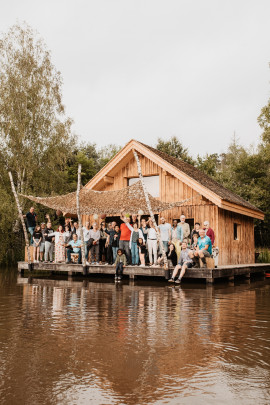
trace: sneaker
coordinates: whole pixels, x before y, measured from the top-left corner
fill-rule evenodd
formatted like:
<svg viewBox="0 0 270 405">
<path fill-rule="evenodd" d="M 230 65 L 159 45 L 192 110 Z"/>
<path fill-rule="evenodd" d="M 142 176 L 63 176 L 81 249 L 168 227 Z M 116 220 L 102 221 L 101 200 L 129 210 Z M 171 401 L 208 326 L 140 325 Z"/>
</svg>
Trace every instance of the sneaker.
<svg viewBox="0 0 270 405">
<path fill-rule="evenodd" d="M 172 278 L 168 280 L 168 282 L 172 282 L 173 284 L 174 280 L 173 278 Z"/>
<path fill-rule="evenodd" d="M 146 266 L 142 264 L 141 263 L 139 267 L 144 267 Z"/>
<path fill-rule="evenodd" d="M 90 266 L 90 264 L 87 260 L 86 262 L 86 265 L 89 266 Z"/>
<path fill-rule="evenodd" d="M 181 283 L 181 279 L 177 279 L 175 282 L 176 284 L 180 284 Z"/>
<path fill-rule="evenodd" d="M 66 264 L 70 264 L 72 262 L 67 260 L 66 263 Z"/>
</svg>

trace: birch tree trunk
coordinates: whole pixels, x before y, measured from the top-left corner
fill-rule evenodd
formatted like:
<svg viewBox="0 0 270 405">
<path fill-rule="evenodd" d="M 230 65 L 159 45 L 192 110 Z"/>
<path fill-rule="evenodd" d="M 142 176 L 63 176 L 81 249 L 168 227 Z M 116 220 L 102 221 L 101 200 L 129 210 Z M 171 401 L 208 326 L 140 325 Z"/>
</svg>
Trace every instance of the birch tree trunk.
<svg viewBox="0 0 270 405">
<path fill-rule="evenodd" d="M 13 173 L 9 172 L 9 176 L 11 184 L 12 191 L 14 195 L 17 206 L 23 229 L 27 250 L 28 264 L 31 265 L 31 258 L 29 242 L 28 234 L 26 228 L 26 227 L 23 216 L 22 211 L 18 197 L 13 180 L 12 174 Z"/>
<path fill-rule="evenodd" d="M 162 254 L 162 255 L 164 262 L 164 266 L 167 271 L 168 267 L 168 262 L 164 247 L 161 239 L 159 229 L 156 222 L 152 209 L 147 190 L 144 181 L 141 169 L 140 161 L 137 153 L 133 148 L 133 153 L 136 161 L 137 163 L 137 167 L 139 176 L 142 186 L 147 206 L 152 221 L 157 234 L 157 237 Z"/>
<path fill-rule="evenodd" d="M 84 268 L 86 265 L 85 253 L 84 234 L 83 236 L 82 221 L 80 211 L 80 201 L 79 196 L 81 185 L 81 164 L 79 164 L 78 167 L 78 175 L 77 190 L 76 194 L 77 212 L 78 220 L 80 232 L 80 234 L 82 245 L 81 251 L 82 255 L 82 262 Z"/>
</svg>

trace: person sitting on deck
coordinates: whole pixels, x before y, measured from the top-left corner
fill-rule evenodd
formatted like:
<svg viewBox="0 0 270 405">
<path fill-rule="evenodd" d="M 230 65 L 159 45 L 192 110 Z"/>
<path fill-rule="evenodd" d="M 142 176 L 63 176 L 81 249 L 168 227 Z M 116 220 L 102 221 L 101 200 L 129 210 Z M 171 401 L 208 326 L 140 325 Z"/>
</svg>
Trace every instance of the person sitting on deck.
<svg viewBox="0 0 270 405">
<path fill-rule="evenodd" d="M 168 266 L 171 267 L 171 266 L 175 267 L 177 264 L 177 255 L 175 246 L 172 242 L 169 246 L 169 250 L 166 253 L 167 258 L 168 262 Z M 158 265 L 160 265 L 164 264 L 164 259 L 162 255 L 161 254 L 157 261 Z"/>
<path fill-rule="evenodd" d="M 117 254 L 117 256 L 115 262 L 116 267 L 115 280 L 117 281 L 122 279 L 123 271 L 127 264 L 127 260 L 125 255 L 122 249 L 118 249 Z"/>
<path fill-rule="evenodd" d="M 212 244 L 210 239 L 206 234 L 205 230 L 200 228 L 199 233 L 200 237 L 198 238 L 198 242 L 196 250 L 192 253 L 190 253 L 190 257 L 194 260 L 195 263 L 194 268 L 198 268 L 200 267 L 199 262 L 200 257 L 203 263 L 203 268 L 206 268 L 206 257 L 211 257 L 212 251 Z"/>
<path fill-rule="evenodd" d="M 204 228 L 206 232 L 206 234 L 210 239 L 213 247 L 215 239 L 215 235 L 214 232 L 212 228 L 210 228 L 209 221 L 204 221 Z"/>
<path fill-rule="evenodd" d="M 173 277 L 167 281 L 171 282 L 180 283 L 185 273 L 187 268 L 191 268 L 193 262 L 190 256 L 190 251 L 187 247 L 187 243 L 188 242 L 184 241 L 182 243 L 182 247 L 179 261 L 174 270 L 172 276 Z M 177 275 L 179 270 L 181 270 L 180 273 L 179 277 L 175 282 L 175 279 Z"/>
<path fill-rule="evenodd" d="M 65 246 L 67 247 L 67 259 L 66 263 L 71 263 L 71 253 L 75 253 L 78 254 L 78 259 L 77 263 L 78 265 L 81 261 L 81 248 L 83 247 L 82 244 L 81 240 L 79 240 L 77 235 L 75 234 L 73 234 L 72 240 L 68 242 Z"/>
</svg>

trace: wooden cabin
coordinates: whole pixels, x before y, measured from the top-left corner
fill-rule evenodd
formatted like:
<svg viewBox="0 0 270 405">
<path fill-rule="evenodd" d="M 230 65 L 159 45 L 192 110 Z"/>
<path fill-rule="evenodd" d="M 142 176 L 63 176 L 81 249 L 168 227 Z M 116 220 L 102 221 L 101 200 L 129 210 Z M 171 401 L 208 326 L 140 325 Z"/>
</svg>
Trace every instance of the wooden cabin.
<svg viewBox="0 0 270 405">
<path fill-rule="evenodd" d="M 179 219 L 183 213 L 192 228 L 197 221 L 202 225 L 207 219 L 215 232 L 215 246 L 219 248 L 219 265 L 236 264 L 246 264 L 255 262 L 254 230 L 254 218 L 264 220 L 263 212 L 234 193 L 230 191 L 193 166 L 179 159 L 173 157 L 135 140 L 132 140 L 127 144 L 84 186 L 89 189 L 104 191 L 109 190 L 117 190 L 132 184 L 138 180 L 137 165 L 133 153 L 134 148 L 139 156 L 143 174 L 149 193 L 165 202 L 174 202 L 187 200 L 182 206 L 160 213 L 159 216 L 164 216 L 169 223 L 174 219 Z M 91 220 L 93 218 L 84 216 L 83 221 Z"/>
</svg>

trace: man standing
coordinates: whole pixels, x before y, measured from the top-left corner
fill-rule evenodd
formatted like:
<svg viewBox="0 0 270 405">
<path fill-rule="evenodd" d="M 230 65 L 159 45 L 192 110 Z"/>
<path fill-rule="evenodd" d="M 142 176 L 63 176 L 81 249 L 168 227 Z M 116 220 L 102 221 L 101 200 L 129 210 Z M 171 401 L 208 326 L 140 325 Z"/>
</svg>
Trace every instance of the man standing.
<svg viewBox="0 0 270 405">
<path fill-rule="evenodd" d="M 53 262 L 53 253 L 54 243 L 53 245 L 54 237 L 49 235 L 53 233 L 55 233 L 54 232 L 51 226 L 51 222 L 48 222 L 44 232 L 45 240 L 45 261 L 43 262 L 48 262 L 48 258 L 50 257 L 50 262 Z"/>
<path fill-rule="evenodd" d="M 185 215 L 181 215 L 180 218 L 180 222 L 177 224 L 182 227 L 183 233 L 183 239 L 185 239 L 189 238 L 190 234 L 190 226 L 189 224 L 185 222 Z"/>
<path fill-rule="evenodd" d="M 33 236 L 34 230 L 36 226 L 37 215 L 36 214 L 34 211 L 34 207 L 31 207 L 29 212 L 25 215 L 24 214 L 24 218 L 26 218 L 28 230 L 31 236 L 31 239 L 30 243 L 32 246 L 33 242 Z"/>
<path fill-rule="evenodd" d="M 176 219 L 174 221 L 173 219 L 173 224 L 171 228 L 171 239 L 173 244 L 174 244 L 178 259 L 179 261 L 181 250 L 181 244 L 183 240 L 183 231 L 182 227 L 179 226 Z"/>
<path fill-rule="evenodd" d="M 210 228 L 209 221 L 204 221 L 204 228 L 206 232 L 206 234 L 210 239 L 213 247 L 214 244 L 215 236 L 214 232 L 212 228 Z"/>
<path fill-rule="evenodd" d="M 123 212 L 121 212 L 121 216 L 120 217 L 121 219 L 124 223 L 121 224 L 120 229 L 121 234 L 119 242 L 119 248 L 123 250 L 126 256 L 128 266 L 131 262 L 131 258 L 129 246 L 130 242 L 131 232 L 125 222 L 130 223 L 130 217 L 125 217 L 123 216 Z"/>
<path fill-rule="evenodd" d="M 71 253 L 78 253 L 78 261 L 77 263 L 78 265 L 81 261 L 81 249 L 83 246 L 81 240 L 78 240 L 78 238 L 76 234 L 73 234 L 72 240 L 66 244 L 67 250 L 67 259 L 66 263 L 71 263 Z"/>
<path fill-rule="evenodd" d="M 164 248 L 166 254 L 168 250 L 168 245 L 171 240 L 171 225 L 168 223 L 166 223 L 165 218 L 162 217 L 161 220 L 161 224 L 158 226 L 160 233 L 161 238 Z"/>
</svg>

